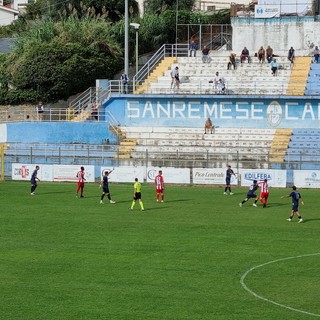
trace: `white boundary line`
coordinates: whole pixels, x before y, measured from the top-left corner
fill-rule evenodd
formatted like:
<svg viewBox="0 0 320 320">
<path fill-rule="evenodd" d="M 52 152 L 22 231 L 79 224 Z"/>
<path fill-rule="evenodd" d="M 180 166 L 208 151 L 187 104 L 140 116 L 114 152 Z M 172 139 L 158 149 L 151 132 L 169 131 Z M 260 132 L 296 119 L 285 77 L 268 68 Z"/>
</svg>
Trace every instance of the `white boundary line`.
<svg viewBox="0 0 320 320">
<path fill-rule="evenodd" d="M 320 317 L 320 314 L 316 314 L 301 310 L 290 307 L 276 302 L 260 296 L 246 286 L 245 282 L 245 279 L 250 272 L 261 267 L 263 267 L 270 264 L 275 263 L 282 261 L 293 259 L 320 255 L 320 253 L 316 253 L 312 254 L 302 255 L 297 256 L 284 258 L 271 261 L 261 264 L 257 266 L 253 267 L 245 272 L 242 276 L 240 280 L 240 282 L 243 288 L 255 297 L 278 306 L 297 312 L 316 317 Z"/>
</svg>

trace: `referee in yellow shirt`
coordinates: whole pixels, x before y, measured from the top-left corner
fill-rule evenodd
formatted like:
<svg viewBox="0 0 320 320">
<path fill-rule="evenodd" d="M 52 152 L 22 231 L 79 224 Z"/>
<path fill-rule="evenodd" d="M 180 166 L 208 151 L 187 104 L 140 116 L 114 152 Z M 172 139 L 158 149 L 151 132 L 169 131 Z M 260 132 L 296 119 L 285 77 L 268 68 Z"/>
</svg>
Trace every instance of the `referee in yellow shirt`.
<svg viewBox="0 0 320 320">
<path fill-rule="evenodd" d="M 128 209 L 133 210 L 135 205 L 137 200 L 138 200 L 140 205 L 141 211 L 144 211 L 144 208 L 142 200 L 141 191 L 141 184 L 142 183 L 138 182 L 138 178 L 135 178 L 134 189 L 134 194 L 132 203 L 130 208 Z"/>
</svg>

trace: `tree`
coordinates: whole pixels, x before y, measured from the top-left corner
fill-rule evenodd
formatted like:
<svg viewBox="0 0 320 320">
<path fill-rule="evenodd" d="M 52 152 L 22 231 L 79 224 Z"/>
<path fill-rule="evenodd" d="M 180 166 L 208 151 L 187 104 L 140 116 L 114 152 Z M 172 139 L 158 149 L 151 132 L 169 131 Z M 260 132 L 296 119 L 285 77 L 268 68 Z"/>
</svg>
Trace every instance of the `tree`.
<svg viewBox="0 0 320 320">
<path fill-rule="evenodd" d="M 105 22 L 88 18 L 87 19 L 69 18 L 67 20 L 56 23 L 51 21 L 37 23 L 18 40 L 17 47 L 5 62 L 7 76 L 10 85 L 16 91 L 29 91 L 31 99 L 39 100 L 54 101 L 65 98 L 82 91 L 94 85 L 97 78 L 107 78 L 112 79 L 114 74 L 120 70 L 123 64 L 122 57 L 122 51 L 119 46 L 112 38 L 109 33 L 110 25 Z"/>
</svg>

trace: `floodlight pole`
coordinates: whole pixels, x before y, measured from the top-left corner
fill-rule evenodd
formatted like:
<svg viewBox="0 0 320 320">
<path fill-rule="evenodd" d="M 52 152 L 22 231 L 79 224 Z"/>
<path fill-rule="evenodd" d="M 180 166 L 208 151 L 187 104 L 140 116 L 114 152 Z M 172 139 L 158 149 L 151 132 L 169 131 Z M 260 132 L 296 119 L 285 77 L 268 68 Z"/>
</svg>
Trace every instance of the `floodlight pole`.
<svg viewBox="0 0 320 320">
<path fill-rule="evenodd" d="M 128 0 L 125 0 L 125 46 L 124 44 L 125 50 L 124 63 L 125 63 L 124 68 L 124 72 L 127 76 L 128 75 L 129 63 L 129 35 L 128 31 L 129 27 L 129 15 L 128 4 Z"/>
</svg>

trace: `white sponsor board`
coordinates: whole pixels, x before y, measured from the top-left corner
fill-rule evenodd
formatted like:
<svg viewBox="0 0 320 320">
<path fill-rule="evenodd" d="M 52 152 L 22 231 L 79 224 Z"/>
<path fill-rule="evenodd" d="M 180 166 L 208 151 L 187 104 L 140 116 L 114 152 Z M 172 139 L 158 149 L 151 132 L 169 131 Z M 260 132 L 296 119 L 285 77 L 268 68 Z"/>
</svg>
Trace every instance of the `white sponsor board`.
<svg viewBox="0 0 320 320">
<path fill-rule="evenodd" d="M 194 168 L 193 171 L 193 183 L 196 184 L 213 184 L 224 185 L 226 182 L 226 169 L 218 168 L 209 169 L 199 168 Z M 236 178 L 233 174 L 231 177 L 231 185 L 237 185 L 238 181 L 236 175 Z"/>
<path fill-rule="evenodd" d="M 294 170 L 293 173 L 293 182 L 295 186 L 305 188 L 320 188 L 320 171 L 314 170 Z"/>
<path fill-rule="evenodd" d="M 27 164 L 13 163 L 12 166 L 12 180 L 30 180 L 33 172 L 35 170 L 36 164 Z M 42 181 L 53 181 L 53 172 L 52 165 L 43 165 L 39 164 L 40 169 L 38 172 L 37 177 Z"/>
<path fill-rule="evenodd" d="M 151 182 L 154 183 L 154 180 L 160 169 L 161 170 L 162 170 L 164 182 L 166 183 L 170 183 L 175 184 L 173 183 L 182 184 L 190 184 L 190 169 L 188 168 L 182 168 L 162 167 L 163 168 L 157 167 L 148 167 L 147 170 L 147 182 Z"/>
<path fill-rule="evenodd" d="M 81 165 L 53 165 L 53 181 L 65 181 L 74 182 L 78 181 L 78 178 L 76 177 L 77 173 L 80 169 Z M 85 169 L 85 176 L 86 182 L 93 182 L 95 181 L 94 170 L 94 166 L 87 165 L 83 165 Z"/>
<path fill-rule="evenodd" d="M 286 170 L 275 170 L 269 169 L 271 170 L 259 169 L 242 169 L 240 170 L 241 178 L 241 186 L 249 186 L 251 185 L 253 180 L 262 181 L 267 178 L 269 186 L 274 187 L 281 187 L 285 188 L 286 186 L 286 177 L 287 175 Z"/>
<path fill-rule="evenodd" d="M 271 6 L 279 6 L 281 15 L 295 14 L 296 15 L 301 16 L 308 15 L 308 14 L 312 8 L 312 0 L 258 0 L 258 5 L 260 6 L 264 5 Z"/>
<path fill-rule="evenodd" d="M 278 5 L 255 5 L 255 18 L 267 18 L 280 17 L 280 6 Z"/>
<path fill-rule="evenodd" d="M 114 170 L 109 176 L 109 181 L 112 182 L 130 182 L 134 183 L 134 179 L 137 178 L 141 182 L 143 182 L 146 170 L 146 168 L 144 167 L 125 166 L 123 167 L 118 167 L 114 168 Z M 112 167 L 101 167 L 101 179 L 105 170 L 109 171 L 113 169 Z"/>
</svg>

